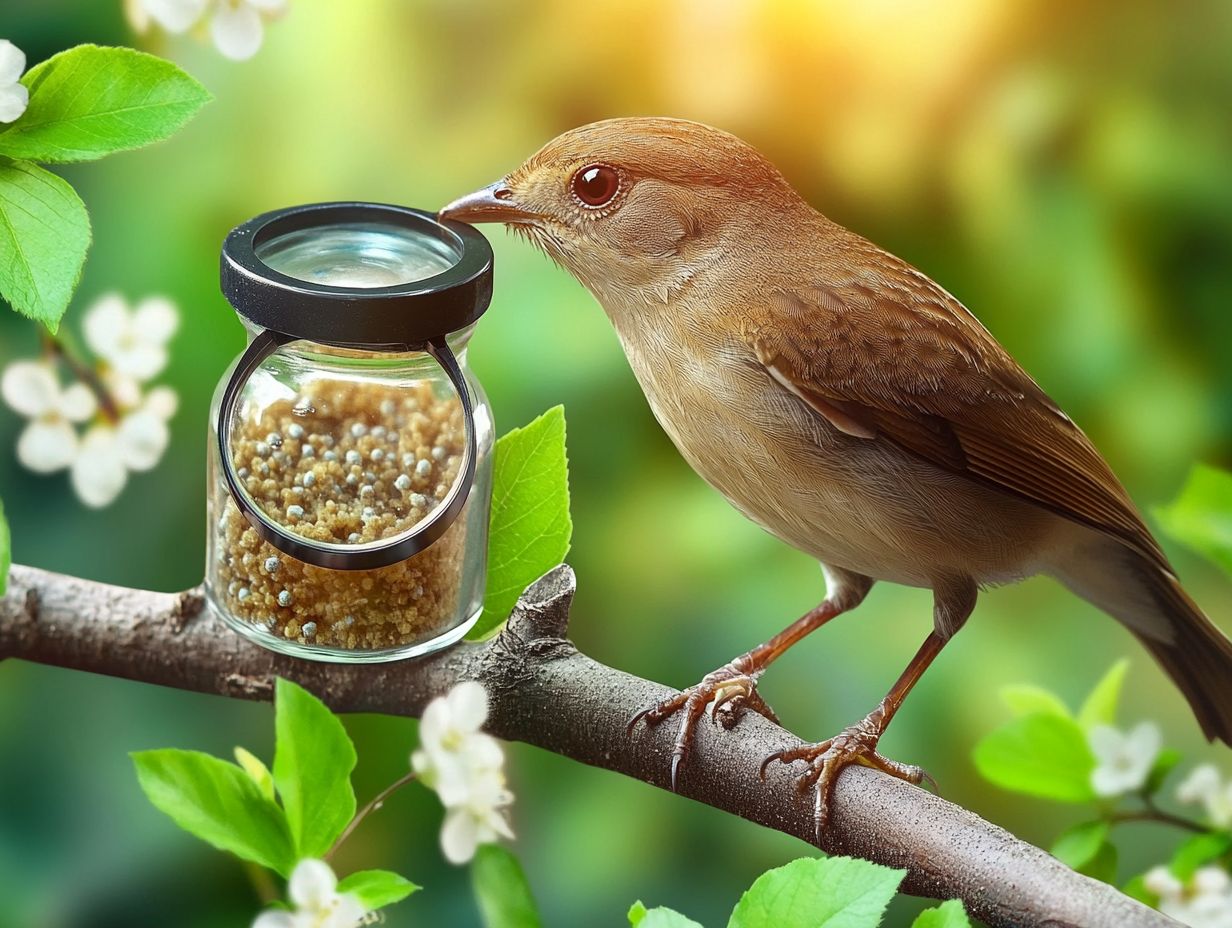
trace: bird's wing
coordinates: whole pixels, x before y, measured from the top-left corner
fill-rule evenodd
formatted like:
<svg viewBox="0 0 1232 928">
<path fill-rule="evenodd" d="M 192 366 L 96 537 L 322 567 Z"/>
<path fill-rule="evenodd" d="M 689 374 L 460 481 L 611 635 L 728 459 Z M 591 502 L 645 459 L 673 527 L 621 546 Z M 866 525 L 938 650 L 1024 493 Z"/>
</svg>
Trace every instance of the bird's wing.
<svg viewBox="0 0 1232 928">
<path fill-rule="evenodd" d="M 773 292 L 767 312 L 752 314 L 746 333 L 759 360 L 774 379 L 842 431 L 865 439 L 890 441 L 948 471 L 966 476 L 1123 539 L 1167 571 L 1168 563 L 1119 481 L 1082 431 L 1059 408 L 959 302 L 915 269 L 878 249 L 876 277 L 842 272 L 809 289 Z"/>
</svg>

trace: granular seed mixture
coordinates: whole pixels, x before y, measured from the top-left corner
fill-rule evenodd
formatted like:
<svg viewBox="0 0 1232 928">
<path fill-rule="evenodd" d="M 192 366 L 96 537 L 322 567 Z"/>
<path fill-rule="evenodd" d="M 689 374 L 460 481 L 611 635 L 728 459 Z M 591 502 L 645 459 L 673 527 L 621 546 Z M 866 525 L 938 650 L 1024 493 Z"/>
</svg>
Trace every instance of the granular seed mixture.
<svg viewBox="0 0 1232 928">
<path fill-rule="evenodd" d="M 306 386 L 299 398 L 271 403 L 257 419 L 237 424 L 231 436 L 236 473 L 256 503 L 275 521 L 294 533 L 325 542 L 361 544 L 402 534 L 431 512 L 448 493 L 457 478 L 465 447 L 461 405 L 455 396 L 439 397 L 427 381 L 408 387 L 339 380 L 317 380 Z M 349 571 L 318 568 L 281 553 L 261 540 L 235 506 L 221 481 L 215 477 L 217 522 L 216 594 L 231 614 L 288 640 L 344 649 L 381 650 L 431 638 L 456 624 L 465 544 L 466 509 L 440 539 L 412 559 L 379 570 Z"/>
</svg>

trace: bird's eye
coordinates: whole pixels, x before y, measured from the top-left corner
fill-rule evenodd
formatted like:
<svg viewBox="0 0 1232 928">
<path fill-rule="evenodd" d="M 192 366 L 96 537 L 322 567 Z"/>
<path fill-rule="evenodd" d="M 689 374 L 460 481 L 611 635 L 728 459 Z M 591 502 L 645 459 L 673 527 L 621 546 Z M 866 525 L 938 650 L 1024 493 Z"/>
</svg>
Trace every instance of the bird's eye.
<svg viewBox="0 0 1232 928">
<path fill-rule="evenodd" d="M 620 176 L 615 169 L 606 165 L 591 165 L 582 168 L 576 172 L 571 182 L 572 192 L 579 202 L 588 207 L 596 208 L 605 206 L 612 201 L 620 190 Z"/>
</svg>

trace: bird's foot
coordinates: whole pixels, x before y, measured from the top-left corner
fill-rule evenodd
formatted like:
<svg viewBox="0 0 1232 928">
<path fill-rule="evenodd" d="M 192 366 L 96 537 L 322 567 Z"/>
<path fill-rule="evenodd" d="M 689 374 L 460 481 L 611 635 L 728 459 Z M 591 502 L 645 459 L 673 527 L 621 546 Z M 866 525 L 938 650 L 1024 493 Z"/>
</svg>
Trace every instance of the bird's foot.
<svg viewBox="0 0 1232 928">
<path fill-rule="evenodd" d="M 809 767 L 797 778 L 797 788 L 802 792 L 811 788 L 814 793 L 814 823 L 818 842 L 830 821 L 833 790 L 839 774 L 848 766 L 855 764 L 871 767 L 916 785 L 926 780 L 935 785 L 935 781 L 920 767 L 901 763 L 882 756 L 876 749 L 884 728 L 876 713 L 847 728 L 832 738 L 816 744 L 809 744 L 771 754 L 762 763 L 760 772 L 763 779 L 768 766 L 776 761 L 789 765 L 803 760 Z"/>
<path fill-rule="evenodd" d="M 676 790 L 679 773 L 690 751 L 697 724 L 710 705 L 712 719 L 727 729 L 733 728 L 746 708 L 754 710 L 774 723 L 779 722 L 776 715 L 755 688 L 758 672 L 748 669 L 742 657 L 706 675 L 699 683 L 636 714 L 627 725 L 629 734 L 642 720 L 651 728 L 679 713 L 680 721 L 673 747 L 671 767 L 671 787 Z"/>
</svg>

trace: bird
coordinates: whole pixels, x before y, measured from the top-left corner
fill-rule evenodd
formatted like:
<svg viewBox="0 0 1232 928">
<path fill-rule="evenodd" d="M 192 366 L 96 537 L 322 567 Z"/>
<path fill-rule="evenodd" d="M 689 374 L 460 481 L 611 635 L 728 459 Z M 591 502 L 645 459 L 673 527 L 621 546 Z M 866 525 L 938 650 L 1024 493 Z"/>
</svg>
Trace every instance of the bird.
<svg viewBox="0 0 1232 928">
<path fill-rule="evenodd" d="M 767 157 L 737 136 L 701 123 L 664 116 L 602 120 L 562 133 L 494 184 L 454 200 L 437 214 L 442 221 L 497 222 L 532 242 L 588 289 L 606 313 L 655 418 L 691 467 L 751 521 L 822 564 L 827 598 L 781 632 L 634 717 L 629 728 L 678 719 L 670 766 L 674 789 L 705 711 L 729 727 L 748 709 L 778 721 L 756 686 L 767 667 L 806 635 L 860 604 L 877 580 L 932 590 L 932 626 L 914 657 L 871 713 L 828 740 L 776 752 L 762 763 L 804 764 L 796 782 L 812 795 L 818 838 L 829 821 L 834 782 L 848 764 L 868 765 L 917 785 L 929 779 L 923 769 L 879 754 L 878 742 L 913 686 L 972 614 L 981 590 L 1047 574 L 1127 627 L 1183 693 L 1206 737 L 1232 745 L 1232 643 L 1191 599 L 1127 492 L 1090 440 L 962 303 L 921 271 L 811 207 Z"/>
</svg>

